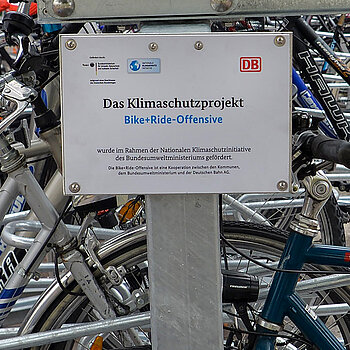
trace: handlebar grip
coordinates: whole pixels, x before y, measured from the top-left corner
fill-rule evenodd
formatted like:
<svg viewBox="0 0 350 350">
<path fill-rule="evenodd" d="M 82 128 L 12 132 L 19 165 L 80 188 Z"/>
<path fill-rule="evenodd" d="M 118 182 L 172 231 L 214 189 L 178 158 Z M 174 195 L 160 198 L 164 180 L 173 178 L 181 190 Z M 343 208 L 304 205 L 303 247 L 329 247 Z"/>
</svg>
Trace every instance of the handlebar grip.
<svg viewBox="0 0 350 350">
<path fill-rule="evenodd" d="M 316 136 L 311 136 L 307 143 L 308 143 L 308 148 L 312 156 L 312 157 L 321 159 L 344 165 L 348 168 L 350 168 L 350 142 L 342 140 L 330 138 L 324 135 L 318 135 Z"/>
</svg>

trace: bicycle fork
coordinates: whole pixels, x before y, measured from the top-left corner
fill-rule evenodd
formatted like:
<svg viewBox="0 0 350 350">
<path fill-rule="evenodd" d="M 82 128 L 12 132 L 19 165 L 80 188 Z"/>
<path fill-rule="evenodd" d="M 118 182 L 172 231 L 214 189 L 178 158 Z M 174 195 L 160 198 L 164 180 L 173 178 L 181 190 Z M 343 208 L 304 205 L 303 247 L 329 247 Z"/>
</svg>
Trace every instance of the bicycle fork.
<svg viewBox="0 0 350 350">
<path fill-rule="evenodd" d="M 0 162 L 2 166 L 2 171 L 8 173 L 9 183 L 17 185 L 19 192 L 25 196 L 29 204 L 42 224 L 42 228 L 35 238 L 34 242 L 23 258 L 18 264 L 0 294 L 0 325 L 3 323 L 15 303 L 19 298 L 28 282 L 33 276 L 34 272 L 45 256 L 49 249 L 48 244 L 57 246 L 61 249 L 63 262 L 71 272 L 83 291 L 99 312 L 102 318 L 106 319 L 115 317 L 116 313 L 98 284 L 81 253 L 75 246 L 74 241 L 65 225 L 61 221 L 58 225 L 56 230 L 53 229 L 58 218 L 57 212 L 40 187 L 33 175 L 26 166 L 24 159 L 19 153 L 12 148 L 4 136 L 0 133 Z"/>
<path fill-rule="evenodd" d="M 331 247 L 325 246 L 320 247 L 312 245 L 312 241 L 318 232 L 317 215 L 332 193 L 332 187 L 328 179 L 319 173 L 315 176 L 308 176 L 304 181 L 306 192 L 305 201 L 301 212 L 291 224 L 289 237 L 278 266 L 279 270 L 292 270 L 296 272 L 276 271 L 271 287 L 257 326 L 257 331 L 267 335 L 257 337 L 254 350 L 274 350 L 278 332 L 283 329 L 283 320 L 287 315 L 299 329 L 305 337 L 314 343 L 320 350 L 345 349 L 323 323 L 312 309 L 296 294 L 295 289 L 300 273 L 304 263 L 311 262 L 332 264 L 340 266 L 350 266 L 345 254 L 349 254 L 349 248 L 339 247 L 334 248 L 334 257 L 329 257 L 333 251 Z"/>
</svg>

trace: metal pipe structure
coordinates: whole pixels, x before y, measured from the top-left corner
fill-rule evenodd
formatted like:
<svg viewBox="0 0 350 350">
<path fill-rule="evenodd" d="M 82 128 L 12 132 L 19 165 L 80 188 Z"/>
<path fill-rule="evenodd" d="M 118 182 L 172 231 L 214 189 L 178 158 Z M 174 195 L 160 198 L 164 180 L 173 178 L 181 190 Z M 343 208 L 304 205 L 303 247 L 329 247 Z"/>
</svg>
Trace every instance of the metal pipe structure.
<svg viewBox="0 0 350 350">
<path fill-rule="evenodd" d="M 333 83 L 328 83 L 328 86 L 331 88 L 336 88 L 349 89 L 350 87 L 348 83 L 344 82 L 345 83 L 339 82 L 335 82 Z"/>
<path fill-rule="evenodd" d="M 330 276 L 324 276 L 302 281 L 297 284 L 296 291 L 301 294 L 306 294 L 310 293 L 314 291 L 320 291 L 333 289 L 342 287 L 350 285 L 350 275 L 335 274 Z M 259 291 L 259 300 L 265 299 L 269 290 L 265 288 Z"/>
<path fill-rule="evenodd" d="M 342 173 L 336 174 L 329 173 L 327 174 L 327 178 L 331 181 L 349 181 L 350 179 L 350 172 L 346 173 Z"/>
<path fill-rule="evenodd" d="M 291 208 L 302 207 L 303 203 L 303 199 L 283 199 L 281 200 L 276 200 L 255 202 L 245 203 L 244 206 L 251 209 L 259 210 L 276 209 L 287 208 Z M 224 214 L 227 215 L 234 215 L 234 214 L 237 209 L 233 208 L 225 207 L 224 210 Z M 260 223 L 267 223 L 268 219 L 269 218 L 264 218 L 266 219 Z M 251 220 L 251 218 L 247 217 L 248 218 Z M 254 222 L 256 222 L 255 219 Z"/>
<path fill-rule="evenodd" d="M 31 145 L 29 148 L 25 148 L 23 144 L 19 143 L 14 144 L 13 147 L 17 150 L 18 150 L 20 154 L 25 155 L 26 159 L 34 157 L 41 156 L 45 154 L 49 154 L 50 152 L 50 148 L 48 144 L 40 139 L 36 139 L 38 140 L 33 140 L 31 141 Z"/>
<path fill-rule="evenodd" d="M 244 218 L 249 218 L 249 219 L 253 218 L 255 223 L 264 223 L 269 224 L 266 219 L 266 218 L 261 215 L 260 214 L 255 212 L 247 206 L 241 203 L 237 200 L 231 196 L 227 194 L 223 194 L 222 197 L 223 203 L 225 203 L 224 213 L 227 214 L 229 213 L 230 209 L 234 211 L 231 213 L 234 213 L 238 211 Z"/>
<path fill-rule="evenodd" d="M 93 0 L 70 0 L 69 2 L 65 0 L 38 0 L 38 15 L 40 21 L 63 22 L 72 22 L 80 20 L 85 22 L 93 20 L 102 21 L 112 20 L 122 22 L 134 20 L 144 22 L 158 20 L 169 20 L 173 18 L 190 20 L 199 19 L 208 19 L 239 18 L 253 16 L 274 16 L 318 14 L 330 14 L 347 13 L 349 9 L 349 5 L 348 0 L 339 0 L 330 2 L 329 0 L 251 0 L 197 0 L 185 1 L 181 0 L 167 1 L 152 1 L 151 3 L 143 4 L 136 0 L 130 0 L 126 3 L 120 0 L 116 1 L 102 0 L 98 4 Z"/>
<path fill-rule="evenodd" d="M 29 297 L 25 297 L 18 300 L 15 305 L 11 310 L 11 315 L 13 312 L 17 312 L 26 311 L 30 309 L 38 299 L 40 295 L 36 295 L 36 296 Z"/>
<path fill-rule="evenodd" d="M 319 36 L 324 37 L 333 38 L 334 34 L 335 33 L 327 32 L 318 31 L 316 32 Z M 348 38 L 350 38 L 350 34 L 348 33 L 344 33 L 344 36 Z"/>
<path fill-rule="evenodd" d="M 97 335 L 101 333 L 118 331 L 140 326 L 146 325 L 150 323 L 150 313 L 148 312 L 147 312 L 132 316 L 126 316 L 111 320 L 106 320 L 76 325 L 72 325 L 68 328 L 31 334 L 13 338 L 0 343 L 0 350 L 16 350 L 28 347 L 31 347 L 60 342 L 84 336 L 93 335 Z"/>
<path fill-rule="evenodd" d="M 327 81 L 343 81 L 342 77 L 341 77 L 337 75 L 327 74 L 323 74 L 323 76 L 326 80 Z"/>
<path fill-rule="evenodd" d="M 15 232 L 20 231 L 34 231 L 38 232 L 41 228 L 40 222 L 36 221 L 13 221 L 5 225 L 2 232 L 1 237 L 4 242 L 9 245 L 24 249 L 29 249 L 34 242 L 34 238 L 22 237 L 15 234 Z M 99 228 L 94 228 L 94 232 L 99 239 L 108 239 L 124 233 L 124 230 L 115 230 Z M 71 225 L 67 225 L 68 229 L 72 235 L 77 235 L 81 226 Z"/>
<path fill-rule="evenodd" d="M 9 328 L 0 328 L 0 339 L 5 339 L 16 336 L 18 332 L 19 328 L 16 328 L 13 327 Z"/>
<path fill-rule="evenodd" d="M 324 111 L 322 110 L 313 109 L 298 107 L 296 107 L 295 110 L 297 111 L 301 111 L 306 112 L 312 115 L 319 115 L 326 116 Z M 344 113 L 345 117 L 349 119 L 350 119 L 350 113 Z"/>
<path fill-rule="evenodd" d="M 78 325 L 71 325 L 62 329 L 38 333 L 15 337 L 17 330 L 16 328 L 8 328 L 0 331 L 0 339 L 8 338 L 6 342 L 0 343 L 0 349 L 15 350 L 23 347 L 36 346 L 64 341 L 84 336 L 95 335 L 102 333 L 111 332 L 141 326 L 149 325 L 150 319 L 150 313 L 146 312 L 138 315 L 121 317 L 113 320 L 106 320 Z M 312 307 L 319 316 L 338 315 L 347 313 L 350 309 L 349 305 L 343 303 L 338 304 L 315 306 Z M 306 283 L 304 289 L 308 287 Z"/>
<path fill-rule="evenodd" d="M 320 317 L 325 316 L 344 315 L 350 311 L 350 306 L 346 303 L 341 303 L 339 304 L 325 305 L 315 306 L 311 306 L 311 309 Z"/>
<path fill-rule="evenodd" d="M 54 269 L 54 263 L 42 263 L 37 270 L 37 272 L 42 273 L 48 272 L 52 272 Z M 60 264 L 58 265 L 59 271 L 62 271 L 64 269 L 64 265 L 62 264 Z"/>
</svg>

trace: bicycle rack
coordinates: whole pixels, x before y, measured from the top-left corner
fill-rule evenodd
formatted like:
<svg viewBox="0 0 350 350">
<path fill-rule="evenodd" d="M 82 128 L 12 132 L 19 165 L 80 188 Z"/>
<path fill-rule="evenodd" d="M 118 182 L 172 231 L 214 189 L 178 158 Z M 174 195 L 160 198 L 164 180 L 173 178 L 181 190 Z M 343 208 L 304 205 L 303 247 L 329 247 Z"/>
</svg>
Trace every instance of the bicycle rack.
<svg viewBox="0 0 350 350">
<path fill-rule="evenodd" d="M 171 349 L 218 349 L 222 343 L 222 324 L 221 311 L 220 274 L 218 257 L 219 249 L 218 236 L 211 234 L 218 231 L 218 200 L 216 195 L 162 195 L 146 196 L 150 236 L 149 254 L 157 260 L 151 267 L 150 275 L 156 277 L 164 272 L 163 264 L 168 267 L 174 281 L 170 286 L 165 284 L 168 276 L 158 281 L 165 291 L 176 298 L 178 293 L 184 293 L 188 302 L 182 305 L 177 301 L 179 307 L 177 311 L 164 306 L 161 295 L 151 290 L 151 300 L 154 307 L 151 314 L 146 313 L 135 316 L 121 317 L 115 320 L 106 320 L 84 325 L 73 325 L 69 328 L 12 338 L 0 344 L 0 349 L 16 349 L 24 347 L 35 346 L 71 339 L 76 337 L 124 329 L 135 326 L 152 324 L 153 349 L 157 349 L 157 341 L 161 349 L 167 348 L 166 344 L 171 344 Z M 234 18 L 248 16 L 254 16 L 326 13 L 344 13 L 348 11 L 348 0 L 331 1 L 305 0 L 290 1 L 272 0 L 207 0 L 177 1 L 167 2 L 159 0 L 153 2 L 154 8 L 148 4 L 140 8 L 139 1 L 131 0 L 121 6 L 122 1 L 97 0 L 74 0 L 68 1 L 38 0 L 39 12 L 39 21 L 48 23 L 98 20 L 118 22 L 122 23 L 126 22 L 156 20 L 168 20 L 176 16 L 177 19 L 211 19 Z M 198 262 L 196 266 L 191 265 L 181 250 L 185 241 L 193 251 L 207 258 Z M 168 323 L 177 326 L 182 333 L 181 337 L 174 338 L 169 329 L 161 328 Z M 177 253 L 184 258 L 181 270 L 170 264 L 177 259 L 169 260 L 169 254 L 175 257 Z M 193 310 L 195 307 L 200 309 L 195 318 L 189 319 L 187 309 Z M 201 248 L 196 247 L 191 235 L 202 237 Z M 60 12 L 59 3 L 70 3 L 72 8 L 66 8 L 66 12 Z M 177 237 L 170 242 L 162 237 L 165 226 L 170 237 Z M 9 337 L 15 334 L 15 328 L 1 330 L 0 338 L 5 331 Z M 197 277 L 190 273 L 195 268 L 206 272 L 201 276 Z M 196 338 L 196 345 L 187 343 L 179 338 Z M 207 284 L 195 283 L 196 277 L 209 280 Z M 348 310 L 348 305 L 340 305 L 341 311 Z M 192 336 L 201 327 L 201 336 Z M 209 267 L 217 260 L 217 264 L 214 269 Z M 176 312 L 178 319 L 174 320 L 172 312 Z M 204 319 L 210 319 L 210 323 L 204 324 Z M 172 203 L 171 207 L 166 207 L 164 203 Z M 159 254 L 162 250 L 167 251 L 165 255 Z M 214 308 L 209 309 L 208 304 L 213 304 Z M 169 224 L 169 219 L 177 218 Z M 196 230 L 192 229 L 200 222 Z M 101 2 L 109 6 L 104 7 Z M 108 13 L 102 12 L 107 9 Z"/>
</svg>

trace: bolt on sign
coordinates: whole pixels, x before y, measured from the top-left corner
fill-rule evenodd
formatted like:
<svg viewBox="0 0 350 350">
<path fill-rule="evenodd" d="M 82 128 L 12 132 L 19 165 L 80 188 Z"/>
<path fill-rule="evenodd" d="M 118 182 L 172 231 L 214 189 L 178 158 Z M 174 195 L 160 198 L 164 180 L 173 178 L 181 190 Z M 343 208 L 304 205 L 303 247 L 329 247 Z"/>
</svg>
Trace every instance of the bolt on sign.
<svg viewBox="0 0 350 350">
<path fill-rule="evenodd" d="M 67 35 L 61 36 L 61 75 L 63 130 L 64 181 L 65 193 L 94 194 L 129 194 L 267 192 L 282 192 L 290 190 L 291 98 L 291 34 L 260 33 L 208 34 L 162 35 L 119 35 L 93 36 Z"/>
</svg>

